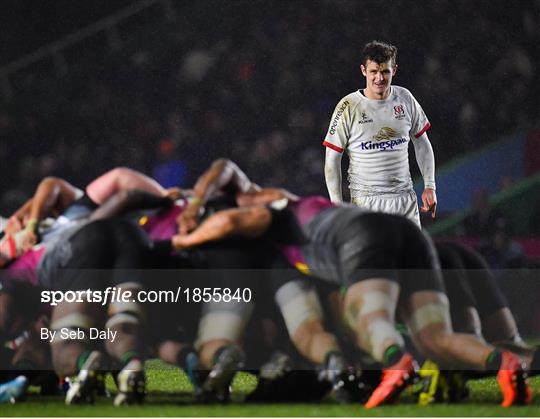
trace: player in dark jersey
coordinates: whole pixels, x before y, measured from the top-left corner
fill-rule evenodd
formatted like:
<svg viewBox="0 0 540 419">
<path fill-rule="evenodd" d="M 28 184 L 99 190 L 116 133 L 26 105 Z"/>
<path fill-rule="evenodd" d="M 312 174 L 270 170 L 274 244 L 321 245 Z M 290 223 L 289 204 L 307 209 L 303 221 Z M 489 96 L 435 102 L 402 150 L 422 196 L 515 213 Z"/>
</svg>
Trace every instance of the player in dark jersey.
<svg viewBox="0 0 540 419">
<path fill-rule="evenodd" d="M 295 224 L 308 240 L 306 244 L 285 249 L 293 265 L 304 265 L 314 275 L 346 287 L 343 316 L 356 336 L 356 344 L 385 365 L 382 382 L 365 405 L 373 407 L 395 398 L 415 374 L 415 364 L 411 355 L 405 351 L 403 339 L 393 325 L 399 297 L 401 315 L 410 329 L 415 343 L 421 352 L 425 355 L 453 368 L 465 368 L 479 370 L 497 370 L 504 397 L 503 406 L 529 402 L 531 397 L 523 372 L 523 364 L 517 356 L 507 351 L 501 351 L 486 344 L 473 335 L 453 333 L 451 326 L 448 299 L 445 294 L 436 252 L 430 239 L 404 218 L 385 214 L 366 213 L 352 207 L 335 207 L 324 198 L 313 197 L 290 202 L 283 212 L 261 207 L 250 207 L 223 211 L 209 218 L 189 235 L 178 235 L 173 240 L 177 248 L 184 248 L 234 234 L 254 237 L 270 230 L 275 240 L 286 244 L 291 235 L 290 230 Z"/>
<path fill-rule="evenodd" d="M 351 377 L 337 339 L 325 326 L 323 315 L 316 291 L 303 274 L 291 272 L 290 266 L 276 259 L 271 266 L 277 273 L 272 275 L 269 281 L 267 292 L 272 295 L 282 314 L 290 337 L 296 348 L 305 358 L 321 367 L 321 380 L 331 382 L 331 398 L 340 401 L 350 400 L 349 390 L 345 388 L 350 382 L 347 377 Z M 179 230 L 181 234 L 193 229 L 200 220 L 202 211 L 206 216 L 214 211 L 215 205 L 208 206 L 208 200 L 216 194 L 226 205 L 218 205 L 216 209 L 265 203 L 284 197 L 296 199 L 296 196 L 282 189 L 274 188 L 263 189 L 252 183 L 242 171 L 231 161 L 224 159 L 218 159 L 211 166 L 198 180 L 193 189 L 193 196 L 186 208 L 178 217 Z M 238 220 L 242 222 L 249 222 L 245 217 L 256 219 L 262 215 L 254 207 L 243 214 L 243 218 Z M 252 232 L 247 236 L 252 237 L 257 236 L 259 232 Z M 201 347 L 215 347 L 211 342 Z M 220 228 L 237 228 L 231 224 Z M 304 237 L 297 237 L 299 241 Z"/>
<path fill-rule="evenodd" d="M 39 223 L 46 217 L 57 217 L 61 215 L 68 221 L 87 216 L 95 209 L 113 195 L 122 191 L 141 190 L 156 196 L 173 198 L 179 196 L 181 191 L 177 188 L 164 189 L 156 181 L 141 173 L 125 167 L 118 167 L 105 173 L 94 180 L 83 191 L 63 179 L 56 177 L 46 177 L 38 185 L 33 196 L 8 219 L 4 231 L 7 237 L 20 233 L 25 237 L 20 238 L 21 247 L 27 250 L 38 241 Z"/>
<path fill-rule="evenodd" d="M 539 355 L 534 347 L 527 345 L 520 336 L 516 322 L 506 300 L 485 260 L 478 252 L 461 244 L 449 242 L 437 242 L 436 246 L 441 265 L 445 288 L 450 302 L 450 309 L 453 329 L 458 332 L 474 334 L 497 347 L 509 350 L 519 355 L 526 363 L 530 375 L 539 369 Z M 419 404 L 426 404 L 435 401 L 457 402 L 468 395 L 466 385 L 467 379 L 485 376 L 474 372 L 441 370 L 438 365 L 427 359 L 419 373 L 424 383 L 419 395 Z"/>
<path fill-rule="evenodd" d="M 11 399 L 18 399 L 24 395 L 27 385 L 40 386 L 42 394 L 50 394 L 56 391 L 57 376 L 52 372 L 49 343 L 40 339 L 40 329 L 47 326 L 50 315 L 50 307 L 40 303 L 40 293 L 42 289 L 39 285 L 35 273 L 28 269 L 30 259 L 34 258 L 32 254 L 22 256 L 7 268 L 0 270 L 0 382 L 10 380 L 3 385 L 0 394 L 0 400 L 7 401 Z"/>
</svg>

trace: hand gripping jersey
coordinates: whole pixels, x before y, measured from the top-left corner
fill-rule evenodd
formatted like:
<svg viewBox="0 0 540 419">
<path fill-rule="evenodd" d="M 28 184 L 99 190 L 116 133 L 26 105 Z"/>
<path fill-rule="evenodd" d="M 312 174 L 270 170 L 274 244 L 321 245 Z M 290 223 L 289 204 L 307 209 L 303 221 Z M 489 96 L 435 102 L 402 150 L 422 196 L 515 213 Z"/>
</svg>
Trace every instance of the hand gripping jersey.
<svg viewBox="0 0 540 419">
<path fill-rule="evenodd" d="M 412 186 L 408 158 L 408 146 L 411 138 L 418 138 L 429 129 L 430 124 L 420 105 L 407 89 L 392 85 L 390 94 L 386 100 L 375 100 L 367 98 L 361 91 L 354 92 L 344 97 L 337 105 L 331 120 L 328 132 L 323 145 L 341 153 L 346 150 L 350 160 L 348 172 L 349 185 L 352 196 L 397 193 L 411 190 Z"/>
<path fill-rule="evenodd" d="M 177 233 L 178 227 L 175 219 L 184 211 L 186 204 L 183 200 L 181 204 L 176 204 L 170 209 L 163 210 L 152 216 L 148 217 L 143 217 L 140 222 L 144 231 L 148 234 L 148 236 L 152 241 L 169 240 Z"/>
</svg>

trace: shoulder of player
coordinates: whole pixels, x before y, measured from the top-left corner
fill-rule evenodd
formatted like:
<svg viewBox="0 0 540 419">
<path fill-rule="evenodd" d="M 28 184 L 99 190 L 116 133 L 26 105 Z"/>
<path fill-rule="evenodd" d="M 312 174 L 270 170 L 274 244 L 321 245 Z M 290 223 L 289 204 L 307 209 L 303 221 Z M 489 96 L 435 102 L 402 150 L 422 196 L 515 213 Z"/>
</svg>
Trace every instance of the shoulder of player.
<svg viewBox="0 0 540 419">
<path fill-rule="evenodd" d="M 342 98 L 338 103 L 336 107 L 337 108 L 349 108 L 350 111 L 353 111 L 361 100 L 361 95 L 359 95 L 357 91 L 350 93 Z"/>
<path fill-rule="evenodd" d="M 414 99 L 414 97 L 412 93 L 406 88 L 400 86 L 394 85 L 392 85 L 392 94 L 398 97 L 409 101 L 413 99 Z"/>
</svg>

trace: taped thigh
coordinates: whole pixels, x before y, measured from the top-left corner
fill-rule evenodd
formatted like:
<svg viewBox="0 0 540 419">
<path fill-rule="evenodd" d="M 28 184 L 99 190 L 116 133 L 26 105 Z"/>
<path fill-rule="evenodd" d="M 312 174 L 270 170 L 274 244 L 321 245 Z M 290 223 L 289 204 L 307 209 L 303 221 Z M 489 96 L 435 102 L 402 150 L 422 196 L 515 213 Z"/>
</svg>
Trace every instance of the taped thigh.
<svg viewBox="0 0 540 419">
<path fill-rule="evenodd" d="M 367 339 L 366 340 L 373 358 L 380 362 L 383 360 L 385 350 L 388 348 L 389 344 L 396 344 L 401 347 L 404 347 L 405 343 L 403 337 L 396 329 L 394 324 L 386 319 L 378 318 L 368 322 L 366 335 Z"/>
<path fill-rule="evenodd" d="M 230 302 L 226 303 L 209 303 L 205 304 L 201 318 L 199 322 L 198 335 L 195 344 L 195 348 L 199 349 L 202 344 L 214 340 L 226 340 L 232 342 L 238 342 L 242 335 L 246 325 L 250 319 L 253 308 L 253 304 L 244 302 Z"/>
<path fill-rule="evenodd" d="M 322 319 L 323 314 L 317 293 L 313 287 L 305 281 L 298 280 L 296 281 L 291 281 L 280 287 L 275 296 L 275 300 L 279 307 L 285 322 L 289 335 L 292 336 L 299 326 L 306 321 L 316 319 Z"/>
<path fill-rule="evenodd" d="M 441 301 L 427 303 L 413 310 L 408 322 L 408 326 L 412 334 L 415 335 L 431 325 L 438 324 L 442 324 L 446 330 L 451 330 L 451 322 L 449 308 L 449 303 L 445 294 L 441 300 Z"/>
<path fill-rule="evenodd" d="M 142 285 L 136 282 L 127 282 L 120 284 L 116 287 L 122 290 L 122 295 L 126 290 L 130 290 L 132 294 L 128 301 L 110 301 L 108 308 L 108 312 L 110 317 L 109 321 L 114 317 L 120 314 L 128 315 L 136 317 L 140 319 L 144 319 L 144 313 L 143 308 L 141 303 L 137 301 L 137 292 L 143 288 Z"/>
<path fill-rule="evenodd" d="M 72 340 L 70 339 L 64 339 L 64 336 L 71 336 L 69 332 L 76 332 L 80 330 L 84 331 L 84 339 L 74 338 L 77 340 L 87 340 L 88 330 L 95 325 L 93 317 L 80 313 L 72 313 L 57 319 L 52 322 L 50 327 L 51 331 L 56 332 L 52 343 L 57 343 L 64 340 Z"/>
</svg>

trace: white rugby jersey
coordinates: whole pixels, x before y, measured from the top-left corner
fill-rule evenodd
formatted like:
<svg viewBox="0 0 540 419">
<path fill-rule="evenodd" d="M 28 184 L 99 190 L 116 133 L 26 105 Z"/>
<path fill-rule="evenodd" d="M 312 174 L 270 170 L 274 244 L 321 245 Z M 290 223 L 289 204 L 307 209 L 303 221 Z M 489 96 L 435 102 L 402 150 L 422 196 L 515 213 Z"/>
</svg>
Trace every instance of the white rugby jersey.
<svg viewBox="0 0 540 419">
<path fill-rule="evenodd" d="M 351 195 L 368 195 L 384 193 L 393 193 L 411 190 L 413 186 L 410 174 L 408 158 L 408 145 L 412 137 L 418 138 L 429 129 L 430 124 L 420 105 L 407 89 L 397 86 L 391 86 L 391 92 L 386 100 L 374 100 L 368 98 L 359 90 L 346 96 L 338 103 L 331 119 L 329 129 L 323 145 L 341 153 L 345 150 L 349 156 L 348 178 Z"/>
</svg>

